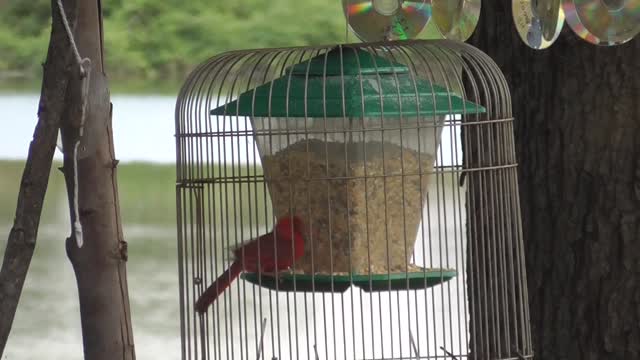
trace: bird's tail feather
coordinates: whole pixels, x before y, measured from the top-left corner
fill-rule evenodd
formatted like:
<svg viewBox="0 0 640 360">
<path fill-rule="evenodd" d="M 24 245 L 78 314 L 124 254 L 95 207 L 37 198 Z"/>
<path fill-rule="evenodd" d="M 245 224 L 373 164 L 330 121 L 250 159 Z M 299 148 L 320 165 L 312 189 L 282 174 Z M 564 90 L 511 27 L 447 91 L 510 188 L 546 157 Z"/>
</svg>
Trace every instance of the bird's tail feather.
<svg viewBox="0 0 640 360">
<path fill-rule="evenodd" d="M 243 269 L 241 261 L 234 261 L 229 268 L 218 277 L 204 292 L 198 299 L 195 305 L 195 310 L 200 313 L 204 313 L 210 305 L 216 300 L 218 296 L 224 292 L 227 287 L 239 276 Z"/>
</svg>

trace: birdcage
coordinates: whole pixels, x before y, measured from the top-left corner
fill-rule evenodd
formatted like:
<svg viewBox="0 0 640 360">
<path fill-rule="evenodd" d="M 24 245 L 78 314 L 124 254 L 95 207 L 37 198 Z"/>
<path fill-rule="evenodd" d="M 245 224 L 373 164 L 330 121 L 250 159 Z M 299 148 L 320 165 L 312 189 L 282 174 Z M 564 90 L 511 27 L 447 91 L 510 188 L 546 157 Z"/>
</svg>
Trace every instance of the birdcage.
<svg viewBox="0 0 640 360">
<path fill-rule="evenodd" d="M 416 41 L 237 51 L 215 56 L 194 70 L 182 88 L 176 106 L 178 241 L 182 350 L 182 359 L 532 359 L 510 98 L 506 81 L 492 60 L 470 45 L 448 41 Z M 204 301 L 212 291 L 219 295 L 212 301 Z"/>
</svg>

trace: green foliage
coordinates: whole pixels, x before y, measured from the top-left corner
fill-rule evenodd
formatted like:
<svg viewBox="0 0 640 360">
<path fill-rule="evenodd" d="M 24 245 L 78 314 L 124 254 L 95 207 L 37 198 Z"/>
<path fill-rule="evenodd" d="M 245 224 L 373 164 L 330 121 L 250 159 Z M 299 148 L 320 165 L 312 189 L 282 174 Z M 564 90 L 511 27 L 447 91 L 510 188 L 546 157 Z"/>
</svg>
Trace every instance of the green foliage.
<svg viewBox="0 0 640 360">
<path fill-rule="evenodd" d="M 163 80 L 179 81 L 196 65 L 212 55 L 233 49 L 301 45 L 337 42 L 344 39 L 344 22 L 339 1 L 313 0 L 300 1 L 280 0 L 248 0 L 237 2 L 194 0 L 185 1 L 175 0 L 113 0 L 103 2 L 104 11 L 105 47 L 107 70 L 111 78 L 152 81 Z M 33 78 L 40 77 L 40 64 L 45 60 L 50 27 L 50 0 L 9 0 L 0 4 L 0 72 L 7 71 L 23 73 Z"/>
<path fill-rule="evenodd" d="M 247 0 L 230 2 L 217 0 L 128 0 L 113 0 L 103 2 L 104 12 L 105 52 L 108 75 L 122 82 L 144 82 L 150 84 L 160 82 L 180 82 L 192 68 L 207 58 L 225 51 L 237 49 L 327 44 L 341 42 L 345 40 L 345 24 L 340 0 L 308 0 L 302 1 L 280 0 Z M 0 73 L 8 71 L 21 73 L 33 79 L 39 79 L 41 72 L 40 64 L 45 60 L 50 28 L 50 0 L 0 0 Z M 354 36 L 350 34 L 350 40 L 356 41 Z M 434 29 L 425 31 L 428 36 Z"/>
</svg>

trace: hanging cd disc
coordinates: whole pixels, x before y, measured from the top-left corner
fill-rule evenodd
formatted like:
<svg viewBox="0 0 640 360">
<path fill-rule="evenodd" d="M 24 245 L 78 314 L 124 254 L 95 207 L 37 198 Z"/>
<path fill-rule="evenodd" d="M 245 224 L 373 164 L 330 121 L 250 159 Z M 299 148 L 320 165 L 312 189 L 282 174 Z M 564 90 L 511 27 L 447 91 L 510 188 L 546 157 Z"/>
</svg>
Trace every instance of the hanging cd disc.
<svg viewBox="0 0 640 360">
<path fill-rule="evenodd" d="M 513 0 L 512 7 L 513 20 L 519 35 L 523 42 L 533 49 L 544 49 L 552 45 L 560 35 L 564 22 L 564 14 L 559 0 Z M 556 11 L 550 10 L 557 6 Z"/>
<path fill-rule="evenodd" d="M 615 45 L 624 43 L 630 40 L 640 32 L 640 0 L 563 0 L 563 9 L 565 13 L 567 22 L 573 31 L 581 38 L 591 43 L 598 45 Z"/>
<path fill-rule="evenodd" d="M 533 9 L 540 19 L 542 27 L 542 33 L 545 40 L 548 41 L 555 40 L 559 34 L 564 23 L 564 18 L 560 22 L 561 12 L 563 18 L 564 14 L 562 8 L 561 0 L 533 0 L 534 5 Z"/>
<path fill-rule="evenodd" d="M 351 31 L 360 39 L 365 42 L 372 42 L 386 40 L 402 40 L 415 38 L 423 29 L 431 17 L 431 0 L 420 1 L 386 0 L 343 0 L 343 8 Z"/>
<path fill-rule="evenodd" d="M 433 20 L 437 25 L 440 31 L 445 38 L 461 41 L 465 41 L 471 37 L 478 23 L 480 14 L 481 4 L 481 0 L 432 0 L 433 14 Z"/>
</svg>

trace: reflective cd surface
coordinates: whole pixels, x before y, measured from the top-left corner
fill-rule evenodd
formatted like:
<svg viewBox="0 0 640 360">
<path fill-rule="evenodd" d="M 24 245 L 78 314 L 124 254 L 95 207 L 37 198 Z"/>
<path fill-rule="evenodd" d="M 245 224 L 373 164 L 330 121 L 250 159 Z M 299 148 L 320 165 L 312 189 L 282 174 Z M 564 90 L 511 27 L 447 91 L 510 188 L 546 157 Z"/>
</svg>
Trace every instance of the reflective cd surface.
<svg viewBox="0 0 640 360">
<path fill-rule="evenodd" d="M 564 18 L 560 19 L 561 15 L 564 16 L 561 0 L 533 0 L 534 5 L 533 10 L 537 15 L 541 22 L 543 36 L 546 41 L 551 41 L 556 39 L 564 23 Z"/>
<path fill-rule="evenodd" d="M 559 0 L 513 0 L 512 5 L 512 13 L 515 26 L 522 41 L 530 47 L 534 49 L 544 49 L 552 45 L 560 35 L 564 22 L 564 14 Z M 550 7 L 557 7 L 556 11 L 551 11 Z"/>
<path fill-rule="evenodd" d="M 437 25 L 440 31 L 445 38 L 461 41 L 465 41 L 471 37 L 478 23 L 481 6 L 481 0 L 432 0 L 433 14 L 433 20 Z"/>
<path fill-rule="evenodd" d="M 431 0 L 417 1 L 389 0 L 343 0 L 343 8 L 351 31 L 361 40 L 365 42 L 371 42 L 387 40 L 403 40 L 415 38 L 424 28 L 431 17 Z"/>
<path fill-rule="evenodd" d="M 563 9 L 565 13 L 567 23 L 576 34 L 583 39 L 591 43 L 598 45 L 615 45 L 624 43 L 630 40 L 640 32 L 640 0 L 563 0 Z"/>
</svg>

